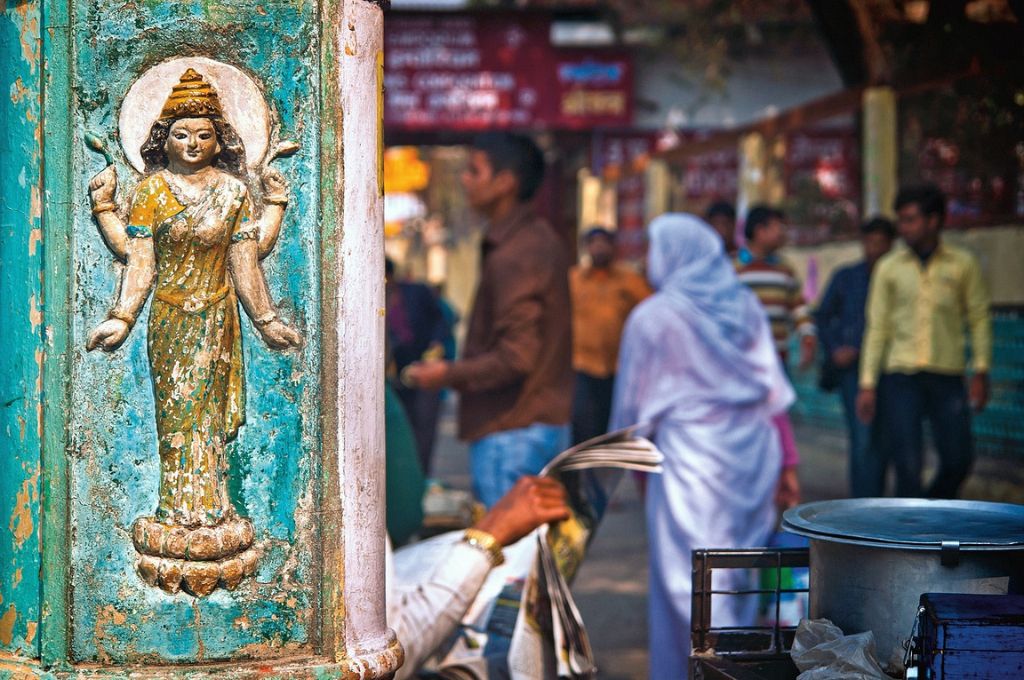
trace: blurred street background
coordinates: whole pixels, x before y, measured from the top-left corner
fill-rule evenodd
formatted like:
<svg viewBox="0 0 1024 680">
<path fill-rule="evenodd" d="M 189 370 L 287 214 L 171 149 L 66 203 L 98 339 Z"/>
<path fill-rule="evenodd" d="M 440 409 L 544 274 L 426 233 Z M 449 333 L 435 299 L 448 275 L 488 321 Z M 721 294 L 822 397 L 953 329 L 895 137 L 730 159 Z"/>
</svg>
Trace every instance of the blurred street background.
<svg viewBox="0 0 1024 680">
<path fill-rule="evenodd" d="M 601 678 L 605 680 L 633 680 L 647 676 L 647 540 L 642 499 L 635 479 L 627 473 L 621 482 L 614 500 L 598 531 L 572 589 L 591 638 Z M 796 431 L 803 458 L 801 477 L 806 501 L 847 497 L 846 440 L 843 430 L 805 422 L 797 424 Z M 453 403 L 449 401 L 441 415 L 435 458 L 435 477 L 452 488 L 471 491 L 467 446 L 456 439 Z M 969 481 L 964 496 L 968 498 L 1024 503 L 1024 476 L 1020 466 L 1002 464 L 996 460 L 983 460 L 975 474 Z"/>
<path fill-rule="evenodd" d="M 875 216 L 895 217 L 894 200 L 901 185 L 923 182 L 936 184 L 947 197 L 943 241 L 964 248 L 976 257 L 991 298 L 992 338 L 991 401 L 971 422 L 976 462 L 959 495 L 971 499 L 1024 503 L 1024 196 L 1024 2 L 1009 0 L 525 0 L 512 2 L 394 0 L 385 24 L 385 247 L 400 280 L 429 284 L 459 320 L 453 328 L 460 339 L 478 287 L 483 220 L 468 207 L 461 177 L 478 132 L 504 130 L 527 134 L 543 149 L 548 173 L 534 204 L 584 269 L 593 264 L 584 236 L 596 227 L 614 235 L 615 261 L 643 274 L 649 222 L 661 214 L 680 211 L 704 216 L 712 205 L 727 203 L 740 225 L 751 206 L 764 203 L 783 210 L 786 246 L 781 250 L 810 309 L 818 306 L 835 271 L 862 258 L 860 226 Z M 643 502 L 636 479 L 627 474 L 572 587 L 605 679 L 646 677 L 648 564 Z M 801 501 L 849 497 L 847 425 L 839 395 L 819 389 L 821 356 L 809 367 L 797 368 L 798 340 L 793 337 L 788 365 L 798 399 L 790 413 L 800 454 Z M 468 447 L 456 439 L 454 392 L 443 403 L 429 476 L 454 489 L 471 490 Z M 926 437 L 925 479 L 936 467 L 935 449 Z"/>
</svg>

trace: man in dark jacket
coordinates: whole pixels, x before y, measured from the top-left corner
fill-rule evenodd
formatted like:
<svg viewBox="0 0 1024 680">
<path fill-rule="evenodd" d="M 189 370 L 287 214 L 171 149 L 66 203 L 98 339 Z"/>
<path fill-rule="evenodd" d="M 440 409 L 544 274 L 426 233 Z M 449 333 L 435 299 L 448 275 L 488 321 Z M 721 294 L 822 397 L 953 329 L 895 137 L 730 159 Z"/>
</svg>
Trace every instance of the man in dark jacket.
<svg viewBox="0 0 1024 680">
<path fill-rule="evenodd" d="M 429 361 L 413 364 L 402 374 L 406 382 L 429 390 L 448 386 L 460 391 L 459 436 L 471 442 L 471 464 L 475 493 L 489 508 L 510 490 L 520 476 L 535 474 L 555 455 L 568 445 L 572 395 L 571 316 L 568 280 L 569 259 L 563 242 L 549 225 L 535 215 L 529 205 L 543 178 L 544 164 L 541 150 L 527 137 L 505 133 L 487 133 L 476 139 L 462 181 L 469 204 L 489 221 L 483 240 L 479 286 L 470 319 L 462 358 L 456 361 Z"/>
<path fill-rule="evenodd" d="M 851 497 L 882 497 L 884 490 L 885 465 L 882 455 L 872 446 L 870 426 L 860 421 L 856 414 L 856 400 L 858 392 L 858 368 L 865 325 L 865 310 L 871 273 L 877 261 L 891 249 L 895 236 L 895 225 L 885 218 L 874 218 L 861 227 L 864 259 L 860 262 L 838 269 L 832 277 L 815 315 L 820 343 L 824 351 L 823 381 L 826 387 L 838 388 L 843 403 L 849 434 L 849 476 Z"/>
</svg>

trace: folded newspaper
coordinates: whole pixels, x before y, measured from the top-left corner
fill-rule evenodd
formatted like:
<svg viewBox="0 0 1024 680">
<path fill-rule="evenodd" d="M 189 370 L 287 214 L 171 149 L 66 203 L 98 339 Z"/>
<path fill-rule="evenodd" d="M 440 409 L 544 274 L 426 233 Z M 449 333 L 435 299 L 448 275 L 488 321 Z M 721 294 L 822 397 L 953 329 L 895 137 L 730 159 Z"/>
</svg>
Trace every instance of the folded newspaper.
<svg viewBox="0 0 1024 680">
<path fill-rule="evenodd" d="M 456 634 L 443 648 L 430 669 L 443 678 L 461 680 L 539 680 L 551 678 L 585 679 L 595 677 L 596 669 L 587 633 L 569 588 L 624 471 L 660 472 L 661 454 L 652 443 L 640 435 L 640 425 L 596 437 L 560 453 L 539 474 L 558 478 L 567 488 L 572 518 L 540 529 L 505 550 L 506 563 L 492 570 Z M 396 579 L 413 578 L 445 555 L 449 546 L 461 538 L 461 532 L 451 532 L 397 551 L 394 564 Z"/>
</svg>

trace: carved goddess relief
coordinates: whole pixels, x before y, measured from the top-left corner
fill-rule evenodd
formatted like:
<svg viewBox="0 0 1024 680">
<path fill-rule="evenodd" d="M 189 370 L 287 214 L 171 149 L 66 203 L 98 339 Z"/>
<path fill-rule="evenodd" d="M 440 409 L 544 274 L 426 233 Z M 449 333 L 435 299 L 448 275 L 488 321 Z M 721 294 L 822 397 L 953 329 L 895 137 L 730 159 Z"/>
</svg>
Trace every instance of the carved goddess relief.
<svg viewBox="0 0 1024 680">
<path fill-rule="evenodd" d="M 258 558 L 251 521 L 238 515 L 228 495 L 226 448 L 245 422 L 245 385 L 238 301 L 269 348 L 280 350 L 300 347 L 301 336 L 277 317 L 259 262 L 275 245 L 288 200 L 288 184 L 279 172 L 265 167 L 262 173 L 263 209 L 258 220 L 244 178 L 247 172 L 244 143 L 226 118 L 218 93 L 198 71 L 190 67 L 181 74 L 139 150 L 146 174 L 132 191 L 127 223 L 118 215 L 115 199 L 117 177 L 111 164 L 88 183 L 93 213 L 108 248 L 125 263 L 119 294 L 107 317 L 89 334 L 86 349 L 117 350 L 127 338 L 151 292 L 153 297 L 147 331 L 148 360 L 154 397 L 160 471 L 159 501 L 154 517 L 139 517 L 132 528 L 139 575 L 148 583 L 173 593 L 181 589 L 203 597 L 220 586 L 232 589 L 245 577 L 254 573 Z"/>
</svg>

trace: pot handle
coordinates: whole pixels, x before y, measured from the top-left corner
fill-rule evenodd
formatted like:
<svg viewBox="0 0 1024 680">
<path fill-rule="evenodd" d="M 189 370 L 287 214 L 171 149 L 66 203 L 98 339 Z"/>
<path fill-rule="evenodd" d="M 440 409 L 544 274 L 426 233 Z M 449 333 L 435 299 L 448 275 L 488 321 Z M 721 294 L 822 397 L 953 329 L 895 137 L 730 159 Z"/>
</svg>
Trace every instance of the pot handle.
<svg viewBox="0 0 1024 680">
<path fill-rule="evenodd" d="M 942 541 L 940 555 L 941 563 L 943 566 L 952 568 L 958 566 L 960 561 L 960 542 L 955 540 Z"/>
</svg>

